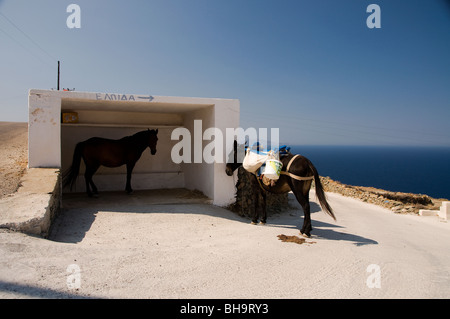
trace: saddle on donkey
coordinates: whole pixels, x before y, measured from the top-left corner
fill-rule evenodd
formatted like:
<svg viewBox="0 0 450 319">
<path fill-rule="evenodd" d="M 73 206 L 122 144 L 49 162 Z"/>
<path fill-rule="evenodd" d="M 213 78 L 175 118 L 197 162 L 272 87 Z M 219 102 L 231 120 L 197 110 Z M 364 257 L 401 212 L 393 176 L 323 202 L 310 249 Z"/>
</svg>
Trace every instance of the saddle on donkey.
<svg viewBox="0 0 450 319">
<path fill-rule="evenodd" d="M 290 148 L 285 145 L 278 148 L 272 149 L 267 151 L 262 149 L 258 142 L 252 147 L 246 147 L 246 154 L 243 161 L 243 166 L 247 171 L 256 175 L 258 179 L 262 181 L 266 186 L 272 185 L 273 186 L 279 178 L 283 165 L 279 159 L 290 154 Z"/>
</svg>

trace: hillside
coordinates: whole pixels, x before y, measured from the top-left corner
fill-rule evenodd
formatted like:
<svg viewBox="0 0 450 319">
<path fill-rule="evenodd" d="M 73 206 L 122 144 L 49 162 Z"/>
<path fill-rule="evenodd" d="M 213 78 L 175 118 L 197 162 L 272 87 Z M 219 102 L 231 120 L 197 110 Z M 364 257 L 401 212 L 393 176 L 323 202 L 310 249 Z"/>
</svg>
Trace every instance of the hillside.
<svg viewBox="0 0 450 319">
<path fill-rule="evenodd" d="M 16 191 L 19 185 L 22 176 L 27 166 L 27 150 L 28 148 L 27 123 L 5 122 L 0 122 L 0 198 L 1 198 Z"/>
<path fill-rule="evenodd" d="M 435 199 L 427 195 L 398 192 L 392 192 L 371 187 L 367 187 L 346 185 L 333 180 L 328 177 L 321 177 L 321 181 L 326 192 L 332 192 L 361 200 L 361 201 L 370 203 L 387 208 L 397 213 L 411 213 L 418 214 L 419 210 L 422 209 L 438 210 L 441 205 L 441 202 L 446 200 L 444 199 Z"/>
</svg>

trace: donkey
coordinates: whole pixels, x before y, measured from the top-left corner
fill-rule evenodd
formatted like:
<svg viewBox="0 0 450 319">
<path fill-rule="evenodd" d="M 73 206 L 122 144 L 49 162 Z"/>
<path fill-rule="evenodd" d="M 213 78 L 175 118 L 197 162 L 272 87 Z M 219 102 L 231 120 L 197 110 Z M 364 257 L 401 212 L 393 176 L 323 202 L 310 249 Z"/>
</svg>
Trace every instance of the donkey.
<svg viewBox="0 0 450 319">
<path fill-rule="evenodd" d="M 252 218 L 252 224 L 256 224 L 259 217 L 262 224 L 266 223 L 267 216 L 266 209 L 266 192 L 270 192 L 276 194 L 281 194 L 292 191 L 303 209 L 304 215 L 304 220 L 303 225 L 300 231 L 303 236 L 310 238 L 312 229 L 310 213 L 309 193 L 313 179 L 315 183 L 316 195 L 323 210 L 335 220 L 336 218 L 332 209 L 327 201 L 318 173 L 314 165 L 306 157 L 299 155 L 294 155 L 288 152 L 288 154 L 280 158 L 283 165 L 280 177 L 274 185 L 267 185 L 261 182 L 257 176 L 249 172 L 245 171 L 249 176 L 252 183 L 252 187 L 258 191 L 254 193 L 256 197 L 255 201 L 256 205 L 254 216 Z M 231 177 L 234 171 L 243 164 L 238 160 L 238 146 L 237 141 L 234 141 L 234 149 L 233 160 L 229 160 L 226 166 L 226 174 Z M 258 192 L 263 195 L 258 197 Z M 244 147 L 244 145 L 240 145 L 239 147 Z"/>
</svg>

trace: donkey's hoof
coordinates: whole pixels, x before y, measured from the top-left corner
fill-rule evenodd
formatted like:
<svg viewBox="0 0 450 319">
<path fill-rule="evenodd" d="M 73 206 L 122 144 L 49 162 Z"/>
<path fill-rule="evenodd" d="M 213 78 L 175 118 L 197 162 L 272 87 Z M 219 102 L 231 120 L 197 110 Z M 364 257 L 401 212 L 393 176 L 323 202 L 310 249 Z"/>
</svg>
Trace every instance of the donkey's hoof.
<svg viewBox="0 0 450 319">
<path fill-rule="evenodd" d="M 263 226 L 266 225 L 266 222 L 262 222 L 262 220 L 259 224 Z"/>
<path fill-rule="evenodd" d="M 252 221 L 251 224 L 252 225 L 257 225 L 257 222 Z"/>
</svg>

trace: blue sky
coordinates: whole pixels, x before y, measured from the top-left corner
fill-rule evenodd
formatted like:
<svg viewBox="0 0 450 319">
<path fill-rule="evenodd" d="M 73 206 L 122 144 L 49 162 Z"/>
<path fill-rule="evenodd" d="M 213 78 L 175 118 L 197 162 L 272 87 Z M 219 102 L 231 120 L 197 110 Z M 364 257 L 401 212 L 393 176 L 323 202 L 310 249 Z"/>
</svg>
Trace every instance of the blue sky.
<svg viewBox="0 0 450 319">
<path fill-rule="evenodd" d="M 446 0 L 407 1 L 403 0 L 324 0 L 320 1 L 230 0 L 81 1 L 43 0 L 38 1 L 0 0 L 0 121 L 27 121 L 27 93 L 30 88 L 47 89 L 56 88 L 56 60 L 61 60 L 61 87 L 74 88 L 78 91 L 130 93 L 175 96 L 237 98 L 241 102 L 241 127 L 279 127 L 281 143 L 325 145 L 450 145 L 450 3 Z M 81 29 L 68 29 L 66 7 L 73 2 L 81 7 Z M 381 7 L 381 29 L 368 29 L 366 7 L 373 2 Z"/>
</svg>

